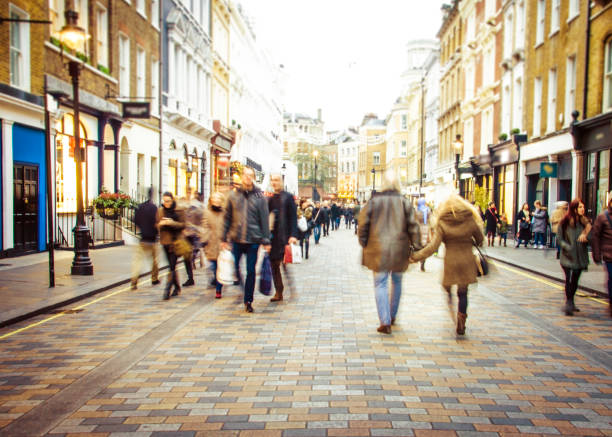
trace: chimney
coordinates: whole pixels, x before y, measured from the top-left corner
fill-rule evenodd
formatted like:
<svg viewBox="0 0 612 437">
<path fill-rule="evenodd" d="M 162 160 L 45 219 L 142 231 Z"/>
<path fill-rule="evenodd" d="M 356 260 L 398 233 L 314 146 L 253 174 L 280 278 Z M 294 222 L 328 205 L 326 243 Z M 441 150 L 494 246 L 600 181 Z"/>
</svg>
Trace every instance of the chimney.
<svg viewBox="0 0 612 437">
<path fill-rule="evenodd" d="M 320 121 L 322 121 L 322 110 L 320 107 L 317 111 L 317 119 Z"/>
</svg>

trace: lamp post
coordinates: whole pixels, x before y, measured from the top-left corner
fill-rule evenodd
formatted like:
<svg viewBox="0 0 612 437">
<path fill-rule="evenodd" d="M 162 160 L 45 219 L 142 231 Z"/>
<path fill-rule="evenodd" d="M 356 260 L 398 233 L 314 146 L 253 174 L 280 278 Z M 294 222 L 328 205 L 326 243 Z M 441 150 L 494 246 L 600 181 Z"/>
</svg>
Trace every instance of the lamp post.
<svg viewBox="0 0 612 437">
<path fill-rule="evenodd" d="M 74 256 L 71 271 L 71 275 L 93 275 L 93 266 L 88 251 L 88 246 L 90 237 L 89 230 L 85 223 L 83 199 L 83 183 L 82 164 L 84 157 L 80 142 L 79 77 L 82 67 L 82 63 L 71 59 L 68 63 L 69 73 L 71 77 L 73 90 L 73 110 L 74 134 L 76 170 L 76 194 L 77 222 L 74 230 Z M 60 41 L 75 52 L 82 47 L 86 38 L 85 30 L 78 26 L 78 14 L 74 9 L 73 1 L 68 0 L 65 13 L 66 25 L 60 30 Z"/>
<path fill-rule="evenodd" d="M 463 143 L 461 140 L 461 136 L 462 135 L 458 134 L 456 135 L 456 139 L 453 144 L 453 145 L 455 152 L 455 159 L 456 181 L 456 188 L 459 192 L 460 189 L 459 182 L 459 165 L 461 154 L 463 150 Z"/>
<path fill-rule="evenodd" d="M 318 153 L 319 153 L 316 149 L 313 153 L 314 159 L 314 182 L 313 195 L 313 199 L 316 203 L 317 199 L 318 201 L 317 196 L 316 184 L 317 178 L 317 161 Z"/>
<path fill-rule="evenodd" d="M 376 169 L 374 167 L 371 169 L 372 177 L 372 194 L 374 194 L 375 190 L 375 181 Z"/>
<path fill-rule="evenodd" d="M 285 181 L 286 167 L 286 163 L 283 163 L 282 167 L 281 168 L 281 173 L 283 185 L 283 190 L 286 191 L 287 191 Z"/>
</svg>

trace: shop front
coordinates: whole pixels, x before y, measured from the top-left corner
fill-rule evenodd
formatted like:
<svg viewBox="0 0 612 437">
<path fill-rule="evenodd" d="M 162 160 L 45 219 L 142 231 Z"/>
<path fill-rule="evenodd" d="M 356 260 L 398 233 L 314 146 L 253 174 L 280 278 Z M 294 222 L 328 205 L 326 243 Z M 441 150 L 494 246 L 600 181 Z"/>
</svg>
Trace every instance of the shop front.
<svg viewBox="0 0 612 437">
<path fill-rule="evenodd" d="M 211 140 L 211 182 L 213 191 L 227 191 L 231 186 L 231 177 L 232 175 L 230 163 L 231 155 L 231 149 L 235 139 L 234 133 L 221 124 L 220 120 L 213 120 L 213 130 L 215 133 Z"/>
<path fill-rule="evenodd" d="M 479 155 L 470 159 L 469 161 L 461 163 L 458 168 L 459 180 L 459 194 L 470 202 L 489 202 L 493 197 L 493 172 L 489 155 Z"/>
<path fill-rule="evenodd" d="M 517 187 L 516 183 L 518 174 L 518 166 L 519 156 L 518 147 L 511 140 L 490 147 L 491 165 L 493 172 L 493 194 L 492 198 L 495 203 L 500 214 L 506 214 L 508 222 L 511 226 L 514 222 L 514 216 L 518 210 L 517 199 Z"/>
<path fill-rule="evenodd" d="M 584 179 L 582 183 L 582 194 L 588 215 L 592 220 L 607 207 L 608 193 L 611 189 L 612 185 L 610 170 L 612 154 L 609 152 L 612 148 L 612 113 L 609 112 L 572 125 L 572 134 L 575 140 L 576 147 L 583 155 L 583 169 Z"/>
</svg>

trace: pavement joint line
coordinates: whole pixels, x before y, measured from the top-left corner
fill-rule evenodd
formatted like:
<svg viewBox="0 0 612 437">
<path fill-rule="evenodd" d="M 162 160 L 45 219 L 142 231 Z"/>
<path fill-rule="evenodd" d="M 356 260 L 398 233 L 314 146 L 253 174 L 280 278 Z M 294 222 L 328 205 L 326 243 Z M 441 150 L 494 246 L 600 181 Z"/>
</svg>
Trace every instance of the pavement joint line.
<svg viewBox="0 0 612 437">
<path fill-rule="evenodd" d="M 18 329 L 7 333 L 0 336 L 0 340 L 7 338 L 35 327 L 50 321 L 68 314 L 67 312 L 63 311 L 63 312 Z M 76 310 L 82 309 L 88 306 L 114 296 L 122 293 L 131 289 L 131 286 L 128 286 L 116 291 L 98 298 L 92 301 L 82 305 L 72 308 Z M 184 268 L 184 266 L 179 266 L 176 270 L 180 270 Z M 162 276 L 166 276 L 170 274 L 169 271 Z M 150 282 L 151 278 L 144 281 L 145 282 Z M 139 282 L 141 285 L 143 282 Z"/>
<path fill-rule="evenodd" d="M 533 274 L 526 273 L 515 268 L 509 267 L 500 263 L 503 263 L 499 261 L 491 261 L 491 263 L 497 267 L 507 270 L 511 272 L 519 274 L 528 278 L 552 287 L 558 290 L 564 290 L 564 287 L 533 275 Z M 578 292 L 577 295 L 581 297 L 585 297 L 589 299 L 602 304 L 606 305 L 609 303 L 601 299 L 586 294 L 582 292 Z"/>
<path fill-rule="evenodd" d="M 479 291 L 481 290 L 494 302 L 505 308 L 505 310 L 513 314 L 522 318 L 544 330 L 550 335 L 562 343 L 567 345 L 580 354 L 608 370 L 612 373 L 612 355 L 600 349 L 595 345 L 568 332 L 565 329 L 543 320 L 543 318 L 534 314 L 502 295 L 483 285 L 479 285 Z"/>
<path fill-rule="evenodd" d="M 183 328 L 195 318 L 204 312 L 213 311 L 214 305 L 204 305 L 214 300 L 211 295 L 203 295 L 195 301 L 140 337 L 110 358 L 50 398 L 0 430 L 0 436 L 41 436 L 46 434 L 75 412 L 89 400 L 93 398 L 123 374 Z"/>
</svg>

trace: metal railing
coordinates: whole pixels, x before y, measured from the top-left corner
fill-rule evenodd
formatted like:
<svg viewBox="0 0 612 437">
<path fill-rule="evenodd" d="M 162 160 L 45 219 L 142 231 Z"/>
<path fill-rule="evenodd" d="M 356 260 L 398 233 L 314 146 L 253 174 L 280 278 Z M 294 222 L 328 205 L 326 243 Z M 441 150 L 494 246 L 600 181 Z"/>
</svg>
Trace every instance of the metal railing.
<svg viewBox="0 0 612 437">
<path fill-rule="evenodd" d="M 93 249 L 113 243 L 122 241 L 122 231 L 121 227 L 117 222 L 118 220 L 105 219 L 94 213 L 92 208 L 87 208 L 85 215 L 85 223 L 90 232 L 89 248 Z M 74 235 L 73 230 L 77 223 L 76 213 L 72 212 L 65 213 L 60 211 L 56 215 L 55 247 L 59 249 L 74 249 Z"/>
</svg>

